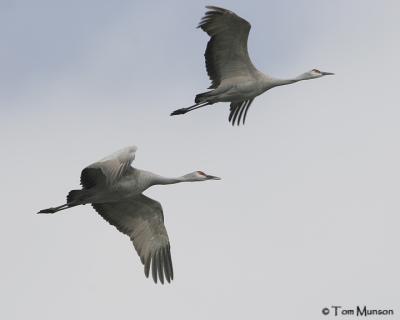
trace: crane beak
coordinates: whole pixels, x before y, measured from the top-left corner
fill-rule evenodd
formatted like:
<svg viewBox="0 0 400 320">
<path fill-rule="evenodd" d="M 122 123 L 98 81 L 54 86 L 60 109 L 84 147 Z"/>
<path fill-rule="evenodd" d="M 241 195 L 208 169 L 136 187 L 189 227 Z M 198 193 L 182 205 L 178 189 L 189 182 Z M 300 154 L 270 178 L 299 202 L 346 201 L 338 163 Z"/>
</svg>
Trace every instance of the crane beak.
<svg viewBox="0 0 400 320">
<path fill-rule="evenodd" d="M 334 73 L 328 72 L 322 72 L 320 73 L 324 76 L 329 75 L 334 75 Z"/>
<path fill-rule="evenodd" d="M 210 175 L 206 175 L 207 179 L 210 180 L 221 180 L 221 178 L 219 177 L 214 176 Z"/>
</svg>

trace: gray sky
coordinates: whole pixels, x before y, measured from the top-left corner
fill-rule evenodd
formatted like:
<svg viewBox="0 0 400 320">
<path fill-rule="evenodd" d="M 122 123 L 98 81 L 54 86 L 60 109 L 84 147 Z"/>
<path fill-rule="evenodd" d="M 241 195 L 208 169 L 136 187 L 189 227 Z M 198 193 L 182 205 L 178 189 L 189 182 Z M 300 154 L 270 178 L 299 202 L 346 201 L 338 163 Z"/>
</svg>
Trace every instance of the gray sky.
<svg viewBox="0 0 400 320">
<path fill-rule="evenodd" d="M 253 104 L 244 127 L 232 128 L 228 122 L 228 105 L 220 104 L 179 117 L 169 118 L 170 111 L 191 104 L 196 93 L 204 91 L 209 83 L 204 67 L 203 54 L 208 38 L 196 26 L 208 1 L 100 1 L 0 0 L 0 121 L 3 210 L 3 222 L 0 227 L 1 269 L 1 319 L 100 319 L 141 317 L 147 319 L 321 319 L 321 308 L 335 304 L 350 308 L 365 304 L 372 308 L 394 308 L 399 315 L 398 289 L 400 285 L 399 232 L 399 183 L 400 177 L 398 72 L 400 68 L 399 1 L 321 0 L 217 1 L 213 4 L 231 9 L 251 22 L 250 55 L 259 69 L 278 77 L 294 76 L 314 68 L 334 72 L 336 76 L 275 89 L 257 98 Z M 103 221 L 88 205 L 51 216 L 34 215 L 39 209 L 63 203 L 68 190 L 78 188 L 80 169 L 121 147 L 135 143 L 139 148 L 134 166 L 174 177 L 199 169 L 222 177 L 222 181 L 155 187 L 145 193 L 162 202 L 171 243 L 176 280 L 170 285 L 159 286 L 143 276 L 143 268 L 128 238 Z"/>
</svg>

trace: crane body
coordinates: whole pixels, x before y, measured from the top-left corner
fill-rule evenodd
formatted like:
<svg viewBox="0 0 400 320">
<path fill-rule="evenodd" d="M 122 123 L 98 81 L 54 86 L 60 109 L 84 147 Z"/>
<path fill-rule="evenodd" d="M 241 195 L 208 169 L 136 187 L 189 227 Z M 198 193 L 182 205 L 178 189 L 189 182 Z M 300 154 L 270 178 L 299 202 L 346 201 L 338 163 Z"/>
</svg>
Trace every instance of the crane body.
<svg viewBox="0 0 400 320">
<path fill-rule="evenodd" d="M 184 182 L 191 182 L 213 180 L 219 180 L 220 178 L 206 174 L 200 170 L 175 178 L 164 177 L 151 172 L 134 168 L 130 165 L 134 160 L 137 147 L 131 146 L 118 151 L 107 157 L 84 168 L 81 173 L 81 181 L 82 189 L 70 191 L 67 197 L 67 202 L 62 205 L 41 210 L 37 213 L 44 214 L 51 214 L 80 205 L 91 204 L 96 211 L 107 221 L 114 226 L 121 232 L 129 236 L 143 264 L 146 277 L 148 277 L 151 269 L 153 279 L 157 284 L 157 280 L 164 284 L 164 277 L 169 283 L 173 278 L 173 271 L 168 234 L 165 228 L 163 211 L 160 203 L 142 194 L 146 190 L 151 186 L 172 184 Z"/>
<path fill-rule="evenodd" d="M 306 72 L 294 78 L 284 79 L 274 78 L 257 70 L 250 59 L 247 48 L 248 35 L 251 27 L 250 23 L 229 10 L 213 6 L 207 6 L 208 10 L 198 26 L 210 36 L 205 53 L 206 67 L 208 75 L 213 84 L 208 88 L 213 90 L 198 94 L 195 98 L 195 104 L 189 107 L 178 109 L 172 112 L 171 115 L 179 115 L 210 105 L 220 102 L 230 102 L 230 108 L 229 121 L 234 125 L 239 125 L 243 118 L 243 125 L 246 119 L 247 113 L 255 97 L 274 87 L 291 84 L 301 81 L 314 79 L 333 74 L 329 72 L 323 72 L 316 69 Z"/>
</svg>

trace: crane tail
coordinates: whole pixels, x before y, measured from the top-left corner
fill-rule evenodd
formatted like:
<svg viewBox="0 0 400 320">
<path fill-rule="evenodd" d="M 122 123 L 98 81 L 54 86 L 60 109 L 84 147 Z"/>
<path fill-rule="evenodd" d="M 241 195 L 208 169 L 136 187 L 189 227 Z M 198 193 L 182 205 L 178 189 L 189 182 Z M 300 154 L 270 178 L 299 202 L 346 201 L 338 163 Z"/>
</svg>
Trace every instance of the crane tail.
<svg viewBox="0 0 400 320">
<path fill-rule="evenodd" d="M 84 190 L 72 190 L 68 193 L 67 198 L 67 203 L 71 204 L 72 203 L 81 203 L 86 201 L 87 199 L 91 194 L 92 193 L 88 190 Z"/>
<path fill-rule="evenodd" d="M 210 91 L 209 91 L 198 94 L 195 97 L 195 103 L 197 104 L 203 102 L 208 99 L 209 94 L 214 90 Z"/>
</svg>

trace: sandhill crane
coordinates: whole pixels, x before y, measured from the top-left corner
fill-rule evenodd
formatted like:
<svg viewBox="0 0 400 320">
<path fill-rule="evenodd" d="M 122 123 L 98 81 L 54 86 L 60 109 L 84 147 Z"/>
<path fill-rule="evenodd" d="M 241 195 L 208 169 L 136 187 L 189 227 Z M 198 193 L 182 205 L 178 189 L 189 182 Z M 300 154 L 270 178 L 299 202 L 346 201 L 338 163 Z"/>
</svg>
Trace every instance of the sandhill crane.
<svg viewBox="0 0 400 320">
<path fill-rule="evenodd" d="M 151 265 L 153 279 L 156 284 L 158 278 L 163 285 L 164 277 L 169 283 L 173 278 L 173 270 L 171 258 L 169 238 L 164 223 L 163 211 L 160 203 L 142 194 L 148 188 L 155 185 L 163 185 L 179 183 L 212 180 L 219 180 L 220 178 L 206 174 L 201 171 L 196 171 L 177 178 L 169 178 L 158 175 L 151 172 L 137 169 L 131 166 L 137 149 L 135 146 L 130 146 L 114 153 L 107 157 L 84 168 L 81 174 L 81 180 L 82 190 L 71 190 L 67 197 L 67 204 L 42 210 L 37 213 L 53 213 L 79 205 L 91 204 L 96 211 L 107 221 L 114 226 L 121 232 L 129 236 L 143 264 L 146 277 L 148 277 Z"/>
<path fill-rule="evenodd" d="M 207 6 L 208 11 L 197 26 L 207 33 L 210 37 L 205 53 L 205 58 L 207 73 L 212 83 L 209 88 L 213 90 L 198 94 L 195 98 L 195 104 L 189 107 L 176 110 L 170 115 L 180 115 L 199 108 L 219 102 L 230 102 L 230 109 L 229 120 L 234 126 L 236 121 L 238 126 L 243 116 L 243 125 L 245 122 L 248 110 L 255 97 L 274 87 L 290 84 L 300 81 L 314 79 L 333 74 L 329 72 L 323 72 L 316 69 L 306 72 L 294 78 L 286 79 L 282 79 L 274 78 L 257 70 L 251 61 L 248 53 L 247 44 L 249 32 L 251 27 L 250 23 L 245 20 L 231 11 L 221 8 L 213 6 Z"/>
</svg>

